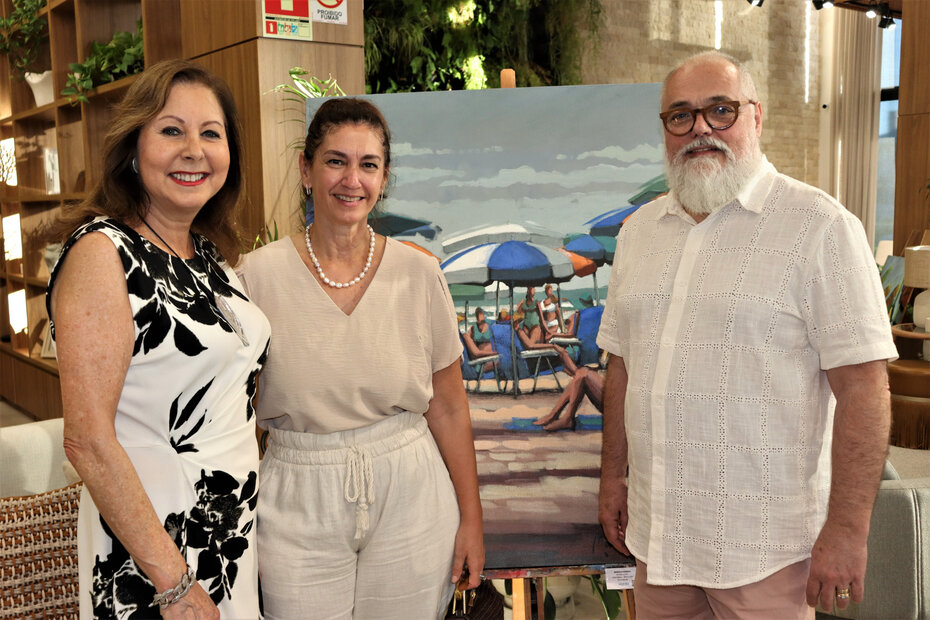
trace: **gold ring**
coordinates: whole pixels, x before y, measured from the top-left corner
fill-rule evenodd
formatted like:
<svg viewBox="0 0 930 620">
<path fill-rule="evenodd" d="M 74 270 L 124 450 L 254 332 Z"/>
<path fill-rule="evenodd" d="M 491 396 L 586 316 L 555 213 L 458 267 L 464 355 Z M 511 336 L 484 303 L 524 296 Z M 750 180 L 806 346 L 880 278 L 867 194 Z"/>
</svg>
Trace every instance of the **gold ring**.
<svg viewBox="0 0 930 620">
<path fill-rule="evenodd" d="M 836 588 L 836 599 L 850 599 L 850 592 L 849 587 L 844 587 L 842 588 Z"/>
</svg>

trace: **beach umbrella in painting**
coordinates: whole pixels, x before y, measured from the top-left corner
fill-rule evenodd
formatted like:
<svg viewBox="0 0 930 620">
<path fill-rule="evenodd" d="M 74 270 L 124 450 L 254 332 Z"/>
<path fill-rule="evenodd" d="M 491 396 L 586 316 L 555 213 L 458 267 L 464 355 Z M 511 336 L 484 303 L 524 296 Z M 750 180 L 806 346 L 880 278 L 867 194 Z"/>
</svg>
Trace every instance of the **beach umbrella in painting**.
<svg viewBox="0 0 930 620">
<path fill-rule="evenodd" d="M 485 286 L 493 282 L 503 282 L 511 286 L 536 286 L 549 282 L 563 282 L 574 276 L 574 268 L 569 257 L 553 249 L 533 243 L 521 241 L 507 241 L 500 243 L 484 243 L 459 252 L 441 263 L 442 268 L 448 284 L 477 284 Z"/>
<path fill-rule="evenodd" d="M 572 264 L 575 275 L 581 277 L 587 276 L 595 273 L 598 266 L 596 261 L 564 248 L 557 248 L 556 251 L 561 253 L 568 257 Z"/>
<path fill-rule="evenodd" d="M 538 286 L 548 282 L 560 283 L 575 276 L 575 267 L 569 254 L 528 242 L 520 241 L 506 241 L 501 243 L 485 243 L 463 250 L 440 264 L 448 284 L 476 284 L 485 286 L 495 281 L 506 283 L 512 291 L 515 286 Z M 516 345 L 513 336 L 511 342 L 511 358 L 513 362 L 513 377 L 517 377 Z M 513 297 L 511 293 L 510 298 L 510 316 L 514 316 Z M 518 393 L 517 380 L 514 384 L 514 396 Z"/>
<path fill-rule="evenodd" d="M 584 225 L 589 227 L 588 233 L 593 236 L 605 236 L 616 237 L 624 221 L 642 205 L 637 204 L 607 211 L 584 223 Z"/>
<path fill-rule="evenodd" d="M 499 243 L 507 241 L 523 241 L 554 248 L 561 245 L 562 233 L 529 221 L 524 223 L 510 223 L 486 226 L 481 226 L 452 233 L 443 241 L 443 250 L 450 254 L 463 249 L 487 243 Z"/>
<path fill-rule="evenodd" d="M 571 251 L 596 261 L 600 265 L 605 264 L 612 264 L 616 248 L 616 237 L 605 236 L 601 235 L 594 236 L 586 233 L 578 233 L 569 235 L 564 238 L 564 247 Z"/>
<path fill-rule="evenodd" d="M 669 191 L 667 180 L 664 173 L 663 173 L 642 184 L 632 196 L 628 198 L 628 202 L 632 205 L 644 204 Z"/>
<path fill-rule="evenodd" d="M 421 219 L 390 212 L 384 212 L 380 213 L 372 212 L 369 216 L 368 222 L 376 232 L 385 236 L 392 236 L 413 229 L 430 225 L 428 221 Z"/>
<path fill-rule="evenodd" d="M 406 240 L 400 240 L 400 243 L 404 244 L 417 250 L 439 261 L 441 259 L 429 250 L 418 244 L 412 241 Z"/>
<path fill-rule="evenodd" d="M 585 245 L 596 244 L 600 249 L 600 253 L 591 246 L 590 253 L 600 257 L 586 256 L 582 253 L 568 248 L 569 243 L 563 248 L 557 250 L 569 256 L 575 270 L 575 275 L 581 277 L 589 275 L 593 276 L 593 297 L 595 305 L 599 305 L 599 294 L 596 274 L 597 268 L 605 263 L 604 256 L 605 252 L 603 247 L 596 241 L 592 238 L 590 244 Z M 561 299 L 561 292 L 559 289 L 558 296 Z M 574 246 L 582 245 L 579 243 Z"/>
<path fill-rule="evenodd" d="M 442 232 L 442 228 L 435 224 L 427 224 L 404 230 L 394 236 L 407 236 L 411 237 L 419 235 L 429 240 L 435 239 L 436 235 Z"/>
</svg>

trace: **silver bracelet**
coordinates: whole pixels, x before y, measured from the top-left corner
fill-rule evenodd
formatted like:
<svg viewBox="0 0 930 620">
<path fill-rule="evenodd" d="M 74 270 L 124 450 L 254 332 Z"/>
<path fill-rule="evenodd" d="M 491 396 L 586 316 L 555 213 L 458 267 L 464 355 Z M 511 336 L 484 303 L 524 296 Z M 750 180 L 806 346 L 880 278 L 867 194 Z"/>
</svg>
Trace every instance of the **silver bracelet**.
<svg viewBox="0 0 930 620">
<path fill-rule="evenodd" d="M 162 611 L 170 605 L 176 602 L 182 598 L 189 592 L 194 580 L 194 570 L 188 566 L 185 574 L 181 577 L 180 581 L 176 586 L 156 595 L 153 600 L 153 603 L 158 605 Z"/>
</svg>

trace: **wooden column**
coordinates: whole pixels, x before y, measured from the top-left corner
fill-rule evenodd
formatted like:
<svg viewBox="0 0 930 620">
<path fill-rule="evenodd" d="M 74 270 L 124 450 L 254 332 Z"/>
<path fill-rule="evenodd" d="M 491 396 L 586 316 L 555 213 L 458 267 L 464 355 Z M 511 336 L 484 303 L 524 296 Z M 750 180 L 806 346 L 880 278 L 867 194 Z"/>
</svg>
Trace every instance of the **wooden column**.
<svg viewBox="0 0 930 620">
<path fill-rule="evenodd" d="M 252 239 L 266 225 L 273 229 L 276 223 L 282 237 L 296 230 L 299 180 L 296 150 L 289 145 L 303 139 L 304 112 L 300 104 L 287 102 L 282 95 L 270 91 L 277 85 L 290 82 L 288 68 L 299 65 L 321 79 L 336 78 L 342 89 L 349 95 L 365 94 L 363 0 L 346 0 L 348 25 L 313 23 L 312 41 L 297 41 L 264 37 L 260 2 L 253 0 L 186 0 L 180 4 L 181 34 L 183 55 L 202 64 L 226 80 L 233 91 L 244 129 L 247 205 L 241 221 L 246 237 Z"/>
<path fill-rule="evenodd" d="M 930 27 L 930 3 L 926 0 L 903 0 L 902 15 L 902 35 L 896 166 L 895 212 L 894 219 L 894 254 L 903 256 L 903 248 L 912 232 L 930 229 L 930 198 L 927 187 L 930 177 L 930 61 L 930 38 L 925 34 Z"/>
</svg>

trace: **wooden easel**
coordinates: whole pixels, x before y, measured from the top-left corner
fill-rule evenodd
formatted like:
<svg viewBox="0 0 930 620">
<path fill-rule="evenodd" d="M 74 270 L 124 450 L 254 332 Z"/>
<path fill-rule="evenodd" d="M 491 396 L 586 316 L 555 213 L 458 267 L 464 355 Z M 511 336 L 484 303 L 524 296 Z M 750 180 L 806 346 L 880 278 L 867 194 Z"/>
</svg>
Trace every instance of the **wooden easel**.
<svg viewBox="0 0 930 620">
<path fill-rule="evenodd" d="M 531 593 L 531 581 L 535 583 L 537 595 L 536 614 L 537 620 L 546 620 L 544 606 L 546 590 L 546 578 L 561 576 L 585 576 L 602 574 L 606 571 L 603 565 L 594 566 L 548 567 L 539 568 L 506 570 L 499 569 L 483 571 L 484 578 L 499 579 L 512 579 L 512 600 L 513 620 L 532 620 L 533 616 Z M 628 620 L 635 620 L 635 608 L 632 590 L 622 590 L 623 610 Z"/>
</svg>

